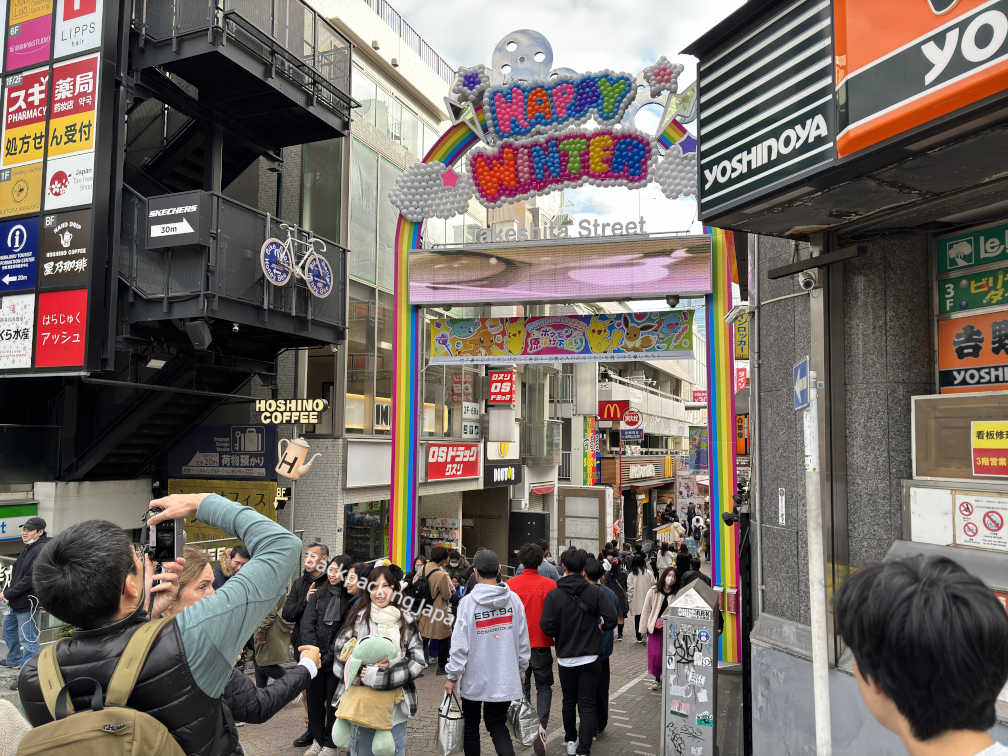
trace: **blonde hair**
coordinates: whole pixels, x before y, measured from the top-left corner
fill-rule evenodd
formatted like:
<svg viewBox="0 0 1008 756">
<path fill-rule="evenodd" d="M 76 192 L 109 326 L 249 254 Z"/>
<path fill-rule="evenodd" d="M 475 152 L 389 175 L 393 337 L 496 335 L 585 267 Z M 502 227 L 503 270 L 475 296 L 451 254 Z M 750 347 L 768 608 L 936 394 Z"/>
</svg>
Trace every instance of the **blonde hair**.
<svg viewBox="0 0 1008 756">
<path fill-rule="evenodd" d="M 184 589 L 188 584 L 197 579 L 211 560 L 209 555 L 206 551 L 190 546 L 185 546 L 184 553 L 185 565 L 179 576 L 178 586 L 180 590 Z"/>
</svg>

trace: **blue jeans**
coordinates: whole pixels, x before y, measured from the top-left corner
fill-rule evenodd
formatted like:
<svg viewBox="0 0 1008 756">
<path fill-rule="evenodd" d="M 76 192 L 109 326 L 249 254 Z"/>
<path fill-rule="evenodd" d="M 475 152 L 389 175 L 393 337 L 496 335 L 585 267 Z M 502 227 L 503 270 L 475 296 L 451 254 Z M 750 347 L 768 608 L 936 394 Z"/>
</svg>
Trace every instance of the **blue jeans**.
<svg viewBox="0 0 1008 756">
<path fill-rule="evenodd" d="M 350 756 L 373 756 L 371 746 L 375 730 L 354 724 L 351 728 L 351 736 L 349 746 Z M 395 756 L 406 756 L 406 721 L 394 726 L 391 731 L 395 744 Z"/>
<path fill-rule="evenodd" d="M 2 628 L 3 638 L 9 650 L 4 663 L 10 666 L 19 667 L 32 658 L 37 657 L 39 653 L 38 642 L 38 632 L 31 621 L 31 611 L 17 612 L 12 610 L 4 618 Z"/>
</svg>

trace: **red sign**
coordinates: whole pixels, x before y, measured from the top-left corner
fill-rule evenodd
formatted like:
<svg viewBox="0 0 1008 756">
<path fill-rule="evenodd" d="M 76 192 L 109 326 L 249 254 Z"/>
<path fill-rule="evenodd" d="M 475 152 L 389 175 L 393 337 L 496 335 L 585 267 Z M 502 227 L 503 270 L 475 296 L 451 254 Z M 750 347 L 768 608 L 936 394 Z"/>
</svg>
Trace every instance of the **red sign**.
<svg viewBox="0 0 1008 756">
<path fill-rule="evenodd" d="M 708 401 L 707 391 L 694 390 L 692 394 L 692 402 L 705 403 Z"/>
<path fill-rule="evenodd" d="M 75 19 L 85 15 L 92 14 L 97 12 L 97 0 L 68 0 L 64 4 L 63 20 L 67 21 Z"/>
<path fill-rule="evenodd" d="M 959 510 L 962 515 L 968 517 L 972 515 L 974 510 L 972 504 L 967 501 L 962 501 L 959 506 Z"/>
<path fill-rule="evenodd" d="M 641 427 L 643 423 L 643 418 L 640 412 L 636 409 L 630 408 L 624 412 L 622 419 L 622 429 L 633 430 Z"/>
<path fill-rule="evenodd" d="M 1004 520 L 1002 515 L 996 511 L 989 511 L 984 513 L 983 520 L 984 526 L 993 533 L 996 533 L 1000 531 L 1004 525 Z"/>
<path fill-rule="evenodd" d="M 736 385 L 735 390 L 740 391 L 748 385 L 748 368 L 736 368 Z"/>
<path fill-rule="evenodd" d="M 598 402 L 598 419 L 604 421 L 621 421 L 625 413 L 630 409 L 629 404 L 629 400 L 609 400 Z"/>
<path fill-rule="evenodd" d="M 971 522 L 968 522 L 963 525 L 964 532 L 968 537 L 972 538 L 976 537 L 978 533 L 978 529 L 975 523 Z"/>
<path fill-rule="evenodd" d="M 515 382 L 516 380 L 514 371 L 491 371 L 488 376 L 489 382 L 489 389 L 488 404 L 514 404 L 516 392 Z"/>
<path fill-rule="evenodd" d="M 87 289 L 40 293 L 38 299 L 35 351 L 35 367 L 56 367 L 79 366 L 84 365 L 85 349 L 85 335 L 87 316 Z"/>
<path fill-rule="evenodd" d="M 427 481 L 462 479 L 480 477 L 480 443 L 429 443 L 427 455 Z"/>
</svg>

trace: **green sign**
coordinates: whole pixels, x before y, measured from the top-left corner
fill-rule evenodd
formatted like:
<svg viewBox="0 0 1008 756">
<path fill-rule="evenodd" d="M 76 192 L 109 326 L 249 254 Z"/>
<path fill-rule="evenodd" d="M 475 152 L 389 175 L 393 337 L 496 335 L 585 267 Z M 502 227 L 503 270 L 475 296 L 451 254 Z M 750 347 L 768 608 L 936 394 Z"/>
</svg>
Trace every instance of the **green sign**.
<svg viewBox="0 0 1008 756">
<path fill-rule="evenodd" d="M 1008 223 L 998 226 L 961 233 L 938 240 L 938 274 L 964 272 L 982 265 L 998 262 L 1008 262 Z"/>
<path fill-rule="evenodd" d="M 938 313 L 943 314 L 968 311 L 991 306 L 1008 304 L 1008 265 L 993 270 L 948 278 L 938 282 L 939 292 Z"/>
</svg>

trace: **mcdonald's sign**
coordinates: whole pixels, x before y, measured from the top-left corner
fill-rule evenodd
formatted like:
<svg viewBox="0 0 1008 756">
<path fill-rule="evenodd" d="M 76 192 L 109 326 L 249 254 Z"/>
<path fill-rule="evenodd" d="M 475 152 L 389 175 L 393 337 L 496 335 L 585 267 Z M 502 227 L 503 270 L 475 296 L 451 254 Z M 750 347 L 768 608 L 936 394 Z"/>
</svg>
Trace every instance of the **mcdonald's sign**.
<svg viewBox="0 0 1008 756">
<path fill-rule="evenodd" d="M 598 406 L 598 418 L 602 421 L 621 421 L 624 415 L 629 409 L 629 400 L 609 400 L 607 401 L 599 401 Z"/>
</svg>

